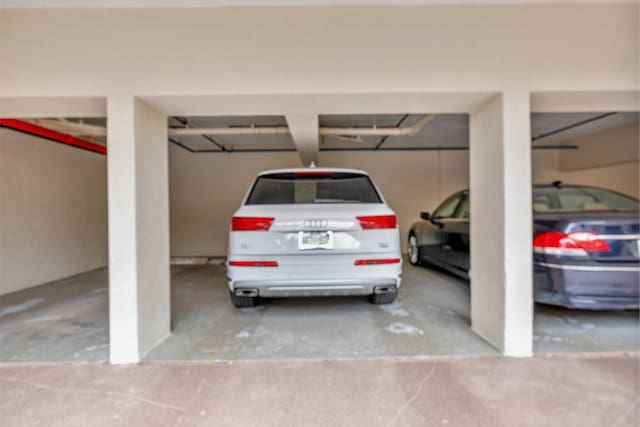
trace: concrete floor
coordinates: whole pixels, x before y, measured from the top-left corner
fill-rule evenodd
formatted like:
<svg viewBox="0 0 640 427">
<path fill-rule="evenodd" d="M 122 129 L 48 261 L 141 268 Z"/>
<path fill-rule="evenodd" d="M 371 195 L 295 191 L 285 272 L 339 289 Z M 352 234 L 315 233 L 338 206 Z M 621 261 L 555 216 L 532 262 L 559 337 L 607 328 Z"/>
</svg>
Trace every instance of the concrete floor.
<svg viewBox="0 0 640 427">
<path fill-rule="evenodd" d="M 223 266 L 173 266 L 173 334 L 148 355 L 148 360 L 212 360 L 302 358 L 352 358 L 430 355 L 495 355 L 496 351 L 469 330 L 469 285 L 442 272 L 405 265 L 404 282 L 397 302 L 388 306 L 372 306 L 364 298 L 300 299 L 271 300 L 259 308 L 238 310 L 229 303 Z M 95 361 L 108 359 L 108 325 L 107 272 L 103 269 L 0 297 L 0 361 Z M 640 330 L 638 312 L 588 312 L 536 306 L 534 348 L 537 353 L 570 352 L 632 351 L 640 350 Z"/>
<path fill-rule="evenodd" d="M 76 363 L 37 365 L 21 364 L 0 365 L 0 417 L 3 425 L 15 427 L 44 425 L 55 426 L 293 426 L 475 426 L 533 426 L 620 427 L 640 425 L 638 377 L 640 373 L 638 354 L 609 354 L 595 357 L 571 354 L 520 359 L 497 357 L 444 357 L 326 361 L 317 360 L 194 362 L 148 362 L 141 365 L 117 366 L 93 363 Z"/>
<path fill-rule="evenodd" d="M 593 312 L 581 310 L 573 310 L 541 305 L 537 305 L 534 320 L 534 353 L 580 352 L 631 351 L 640 351 L 640 319 L 638 311 L 625 311 Z"/>
<path fill-rule="evenodd" d="M 0 296 L 0 362 L 79 361 L 95 361 L 108 360 L 108 277 L 106 269 L 101 269 L 10 294 Z"/>
<path fill-rule="evenodd" d="M 496 355 L 496 351 L 470 330 L 468 285 L 427 269 L 406 268 L 403 285 L 398 299 L 393 305 L 371 305 L 365 297 L 273 299 L 258 307 L 238 310 L 231 305 L 226 284 L 224 265 L 223 266 L 179 267 L 173 269 L 173 334 L 148 355 L 148 359 L 191 360 L 290 358 L 344 358 L 425 355 Z"/>
</svg>

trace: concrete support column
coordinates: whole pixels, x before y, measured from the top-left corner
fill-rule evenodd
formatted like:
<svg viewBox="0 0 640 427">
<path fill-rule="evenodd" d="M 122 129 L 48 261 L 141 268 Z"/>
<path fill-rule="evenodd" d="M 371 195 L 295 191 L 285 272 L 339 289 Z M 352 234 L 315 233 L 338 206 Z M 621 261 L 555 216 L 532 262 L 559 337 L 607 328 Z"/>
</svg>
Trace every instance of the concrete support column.
<svg viewBox="0 0 640 427">
<path fill-rule="evenodd" d="M 170 333 L 170 286 L 169 251 L 167 118 L 133 96 L 109 96 L 107 104 L 108 140 L 109 279 L 110 339 L 110 359 L 112 363 L 136 363 L 152 348 Z"/>
<path fill-rule="evenodd" d="M 470 115 L 470 123 L 471 268 L 471 314 L 473 330 L 505 354 L 511 356 L 527 356 L 532 355 L 533 322 L 531 166 L 529 93 L 525 92 L 504 92 Z"/>
</svg>

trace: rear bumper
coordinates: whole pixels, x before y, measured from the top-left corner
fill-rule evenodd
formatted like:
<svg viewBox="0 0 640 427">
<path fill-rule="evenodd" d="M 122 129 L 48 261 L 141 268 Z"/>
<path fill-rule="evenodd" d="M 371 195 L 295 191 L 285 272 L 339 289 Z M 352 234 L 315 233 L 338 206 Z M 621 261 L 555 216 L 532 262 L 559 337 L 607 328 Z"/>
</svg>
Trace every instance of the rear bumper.
<svg viewBox="0 0 640 427">
<path fill-rule="evenodd" d="M 256 289 L 261 297 L 331 296 L 354 295 L 371 295 L 374 291 L 374 287 L 387 286 L 400 287 L 402 272 L 402 261 L 394 264 L 368 265 L 354 266 L 355 256 L 344 256 L 326 255 L 313 257 L 288 256 L 275 258 L 278 263 L 278 267 L 247 267 L 227 266 L 227 273 L 229 289 L 233 291 L 237 289 Z M 360 255 L 356 258 L 401 258 L 400 254 L 376 254 L 375 256 Z"/>
<path fill-rule="evenodd" d="M 592 310 L 627 310 L 638 309 L 640 305 L 637 298 L 625 298 L 593 296 L 569 295 L 562 293 L 541 292 L 536 294 L 535 299 L 537 303 L 567 307 L 565 308 Z"/>
<path fill-rule="evenodd" d="M 536 302 L 573 308 L 600 310 L 611 310 L 636 309 L 640 308 L 640 268 L 638 264 L 612 265 L 582 265 L 536 261 L 534 269 L 534 294 Z"/>
<path fill-rule="evenodd" d="M 238 281 L 234 283 L 233 289 L 256 289 L 259 296 L 266 297 L 296 297 L 319 296 L 336 296 L 369 295 L 374 293 L 374 287 L 387 286 L 391 286 L 395 287 L 399 286 L 400 278 L 380 278 L 374 279 L 360 280 L 356 279 L 292 280 L 284 280 L 264 281 L 260 280 L 248 281 Z"/>
</svg>

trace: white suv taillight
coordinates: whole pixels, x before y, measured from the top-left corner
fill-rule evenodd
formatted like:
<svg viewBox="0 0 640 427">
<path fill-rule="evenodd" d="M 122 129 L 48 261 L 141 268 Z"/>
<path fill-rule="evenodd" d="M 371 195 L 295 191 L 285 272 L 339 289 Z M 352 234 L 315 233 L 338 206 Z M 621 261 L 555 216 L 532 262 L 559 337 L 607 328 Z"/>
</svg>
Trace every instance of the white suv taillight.
<svg viewBox="0 0 640 427">
<path fill-rule="evenodd" d="M 533 242 L 534 252 L 539 253 L 562 256 L 587 256 L 589 252 L 609 252 L 611 249 L 608 244 L 597 235 L 593 233 L 585 232 L 564 233 L 560 232 L 547 232 L 539 234 L 535 237 Z"/>
<path fill-rule="evenodd" d="M 275 261 L 229 261 L 229 265 L 231 266 L 242 267 L 278 267 L 278 263 Z"/>
<path fill-rule="evenodd" d="M 269 217 L 233 217 L 231 224 L 231 231 L 268 231 L 270 228 L 275 218 Z"/>
<path fill-rule="evenodd" d="M 400 258 L 390 258 L 388 259 L 366 259 L 356 260 L 354 264 L 354 265 L 358 266 L 367 265 L 374 265 L 393 264 L 400 263 Z"/>
<path fill-rule="evenodd" d="M 397 220 L 395 215 L 384 215 L 382 216 L 358 216 L 357 218 L 363 230 L 370 229 L 393 229 L 397 227 Z"/>
</svg>

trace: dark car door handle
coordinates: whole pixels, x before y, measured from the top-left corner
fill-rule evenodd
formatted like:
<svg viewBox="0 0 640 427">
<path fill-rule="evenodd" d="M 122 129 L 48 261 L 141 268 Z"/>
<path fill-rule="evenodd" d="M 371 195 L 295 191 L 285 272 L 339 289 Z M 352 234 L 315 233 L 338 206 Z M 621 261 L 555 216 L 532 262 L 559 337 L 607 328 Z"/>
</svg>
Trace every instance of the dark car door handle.
<svg viewBox="0 0 640 427">
<path fill-rule="evenodd" d="M 442 249 L 447 250 L 452 250 L 452 247 L 450 245 L 446 244 L 442 244 L 441 247 Z"/>
</svg>

